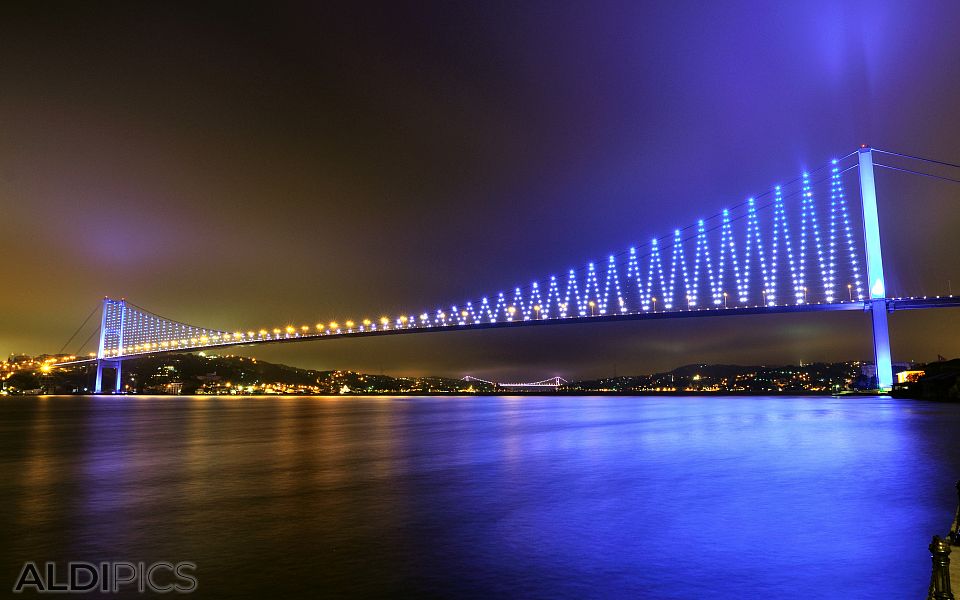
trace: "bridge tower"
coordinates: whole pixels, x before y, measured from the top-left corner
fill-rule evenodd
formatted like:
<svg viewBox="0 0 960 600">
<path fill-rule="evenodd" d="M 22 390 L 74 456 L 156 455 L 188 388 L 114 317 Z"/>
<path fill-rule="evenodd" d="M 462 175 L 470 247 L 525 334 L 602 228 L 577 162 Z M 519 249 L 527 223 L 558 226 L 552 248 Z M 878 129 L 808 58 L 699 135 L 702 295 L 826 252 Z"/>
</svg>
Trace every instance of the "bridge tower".
<svg viewBox="0 0 960 600">
<path fill-rule="evenodd" d="M 866 252 L 869 299 L 868 303 L 872 321 L 875 362 L 879 389 L 886 390 L 892 388 L 893 378 L 888 325 L 888 306 L 885 289 L 874 173 L 873 153 L 871 147 L 863 146 L 858 151 L 860 184 Z"/>
<path fill-rule="evenodd" d="M 114 392 L 121 392 L 121 386 L 122 358 L 110 358 L 111 351 L 115 351 L 119 354 L 123 353 L 124 328 L 127 309 L 125 299 L 115 300 L 105 297 L 103 301 L 100 335 L 97 358 L 96 378 L 94 393 L 102 394 L 102 376 L 104 367 L 115 369 L 116 377 Z"/>
</svg>

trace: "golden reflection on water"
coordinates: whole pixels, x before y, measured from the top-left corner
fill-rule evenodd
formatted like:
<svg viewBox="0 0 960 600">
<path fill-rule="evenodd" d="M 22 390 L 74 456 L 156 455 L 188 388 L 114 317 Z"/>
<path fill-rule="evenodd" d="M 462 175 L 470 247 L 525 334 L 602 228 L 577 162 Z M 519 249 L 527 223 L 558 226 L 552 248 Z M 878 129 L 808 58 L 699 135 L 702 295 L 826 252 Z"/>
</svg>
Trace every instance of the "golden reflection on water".
<svg viewBox="0 0 960 600">
<path fill-rule="evenodd" d="M 344 465 L 347 450 L 342 427 L 334 416 L 337 410 L 338 398 L 329 396 L 313 397 L 313 402 L 318 406 L 318 410 L 314 411 L 311 426 L 314 432 L 314 440 L 310 447 L 312 467 L 309 474 L 313 484 L 319 489 L 330 489 L 336 487 L 351 477 Z"/>
<path fill-rule="evenodd" d="M 30 526 L 39 526 L 51 519 L 52 502 L 55 496 L 52 485 L 58 479 L 55 472 L 60 466 L 53 448 L 51 432 L 51 417 L 47 397 L 40 396 L 38 399 L 29 428 L 28 441 L 23 462 L 22 477 L 26 492 L 20 498 L 19 510 L 22 519 Z"/>
</svg>

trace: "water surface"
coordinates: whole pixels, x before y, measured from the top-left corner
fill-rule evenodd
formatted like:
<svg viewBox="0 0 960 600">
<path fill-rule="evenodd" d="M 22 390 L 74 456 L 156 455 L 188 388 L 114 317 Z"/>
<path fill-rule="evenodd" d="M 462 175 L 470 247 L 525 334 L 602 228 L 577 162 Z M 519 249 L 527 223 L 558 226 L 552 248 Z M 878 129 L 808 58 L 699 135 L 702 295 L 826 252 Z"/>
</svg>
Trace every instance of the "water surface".
<svg viewBox="0 0 960 600">
<path fill-rule="evenodd" d="M 0 400 L 0 584 L 10 590 L 23 561 L 70 560 L 193 561 L 199 564 L 197 598 L 327 597 L 588 598 L 924 598 L 929 579 L 931 535 L 945 533 L 957 503 L 953 483 L 960 475 L 960 406 L 875 398 L 693 397 L 521 397 L 365 398 L 69 397 Z"/>
</svg>

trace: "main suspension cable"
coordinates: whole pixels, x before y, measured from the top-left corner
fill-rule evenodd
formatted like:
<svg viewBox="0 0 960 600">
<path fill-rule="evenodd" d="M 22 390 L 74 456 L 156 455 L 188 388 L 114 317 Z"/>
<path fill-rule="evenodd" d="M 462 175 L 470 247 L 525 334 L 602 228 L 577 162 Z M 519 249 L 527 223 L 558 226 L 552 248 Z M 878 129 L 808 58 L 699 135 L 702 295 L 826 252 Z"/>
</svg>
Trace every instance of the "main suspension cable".
<svg viewBox="0 0 960 600">
<path fill-rule="evenodd" d="M 62 354 L 65 349 L 74 339 L 87 324 L 92 316 L 101 308 L 101 304 L 99 302 L 94 308 L 88 315 L 77 329 L 63 345 L 59 350 L 58 354 Z"/>
<path fill-rule="evenodd" d="M 883 150 L 874 148 L 873 150 L 880 153 L 926 162 L 954 168 L 960 168 L 960 164 L 958 164 L 932 159 L 901 153 Z"/>
<path fill-rule="evenodd" d="M 960 179 L 957 179 L 926 173 L 904 168 L 896 167 L 879 163 L 874 163 L 875 166 L 888 169 L 912 174 L 955 183 L 960 183 Z"/>
</svg>

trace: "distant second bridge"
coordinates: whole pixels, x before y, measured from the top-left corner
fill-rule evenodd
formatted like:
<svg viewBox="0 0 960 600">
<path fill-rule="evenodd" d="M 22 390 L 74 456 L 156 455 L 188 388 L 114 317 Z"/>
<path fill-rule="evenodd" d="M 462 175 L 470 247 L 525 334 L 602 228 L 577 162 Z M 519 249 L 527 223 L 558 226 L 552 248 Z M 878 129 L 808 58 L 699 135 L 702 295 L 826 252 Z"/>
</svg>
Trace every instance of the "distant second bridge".
<svg viewBox="0 0 960 600">
<path fill-rule="evenodd" d="M 531 389 L 544 388 L 556 389 L 568 383 L 568 381 L 559 376 L 535 382 L 514 382 L 506 383 L 494 382 L 467 375 L 462 380 L 466 382 L 475 382 L 493 386 L 497 388 Z"/>
</svg>

